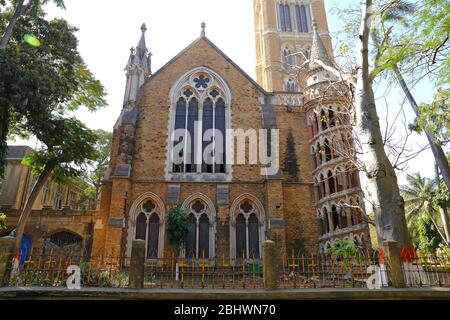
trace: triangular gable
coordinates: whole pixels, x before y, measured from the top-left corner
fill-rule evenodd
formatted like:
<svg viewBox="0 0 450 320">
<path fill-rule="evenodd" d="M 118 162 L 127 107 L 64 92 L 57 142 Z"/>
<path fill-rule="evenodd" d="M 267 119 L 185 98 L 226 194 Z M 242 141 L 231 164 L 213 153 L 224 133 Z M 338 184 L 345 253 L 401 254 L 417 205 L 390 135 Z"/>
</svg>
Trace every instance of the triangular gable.
<svg viewBox="0 0 450 320">
<path fill-rule="evenodd" d="M 217 52 L 228 62 L 233 66 L 248 80 L 259 90 L 266 95 L 267 93 L 258 83 L 243 70 L 230 58 L 222 51 L 210 40 L 206 37 L 199 37 L 184 49 L 152 75 L 149 79 L 147 79 L 143 86 L 148 82 L 149 82 L 158 75 L 163 72 L 165 68 L 166 68 L 170 65 L 180 57 L 187 51 L 193 47 L 199 42 L 203 40 L 209 45 Z"/>
</svg>

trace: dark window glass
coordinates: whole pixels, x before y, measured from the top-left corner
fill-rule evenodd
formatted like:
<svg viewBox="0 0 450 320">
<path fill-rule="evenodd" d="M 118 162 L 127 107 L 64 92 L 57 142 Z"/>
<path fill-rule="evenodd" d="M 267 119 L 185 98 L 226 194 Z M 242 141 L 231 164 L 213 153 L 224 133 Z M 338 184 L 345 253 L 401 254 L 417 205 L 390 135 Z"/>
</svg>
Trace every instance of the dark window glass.
<svg viewBox="0 0 450 320">
<path fill-rule="evenodd" d="M 287 3 L 285 6 L 284 4 L 284 10 L 285 22 L 286 26 L 285 28 L 287 32 L 292 32 L 292 27 L 290 11 L 290 7 Z"/>
<path fill-rule="evenodd" d="M 186 242 L 186 257 L 189 258 L 196 257 L 196 240 L 197 236 L 196 231 L 197 233 L 196 223 L 196 219 L 194 215 L 189 213 L 187 226 L 188 230 L 188 234 Z"/>
<path fill-rule="evenodd" d="M 326 208 L 324 210 L 324 216 L 325 230 L 326 232 L 324 233 L 329 233 L 330 231 L 329 225 L 329 221 L 328 212 Z"/>
<path fill-rule="evenodd" d="M 136 221 L 136 234 L 135 239 L 138 240 L 145 240 L 146 238 L 147 219 L 145 214 L 144 213 L 140 213 Z"/>
<path fill-rule="evenodd" d="M 176 107 L 175 124 L 175 130 L 178 129 L 183 129 L 185 128 L 186 114 L 186 102 L 184 98 L 180 98 L 177 103 Z M 176 165 L 175 163 L 173 166 L 173 172 L 182 172 L 184 171 L 184 167 L 183 163 Z M 179 144 L 180 142 L 184 140 L 184 133 L 183 135 L 178 141 L 174 141 L 174 146 Z M 175 159 L 179 158 L 182 159 L 184 155 L 181 151 L 180 154 L 173 157 Z"/>
<path fill-rule="evenodd" d="M 50 241 L 54 244 L 59 247 L 62 247 L 75 244 L 81 244 L 82 242 L 82 238 L 74 233 L 63 231 L 64 232 L 59 232 L 55 234 L 54 234 L 50 237 Z"/>
<path fill-rule="evenodd" d="M 199 224 L 199 258 L 202 258 L 204 253 L 204 258 L 209 258 L 209 219 L 207 215 L 203 214 L 200 219 Z"/>
<path fill-rule="evenodd" d="M 338 214 L 337 209 L 334 205 L 332 208 L 332 213 L 334 229 L 336 230 L 337 228 L 341 228 L 341 226 L 339 220 L 339 216 Z"/>
<path fill-rule="evenodd" d="M 301 5 L 299 9 L 300 19 L 302 31 L 300 32 L 305 32 L 305 33 L 309 32 L 308 19 L 307 20 L 306 7 L 303 5 Z"/>
<path fill-rule="evenodd" d="M 331 195 L 335 193 L 336 193 L 335 183 L 335 179 L 331 171 L 328 174 L 328 179 L 330 194 Z"/>
<path fill-rule="evenodd" d="M 329 115 L 330 127 L 334 127 L 336 123 L 335 121 L 335 117 L 334 112 L 333 110 L 329 110 Z"/>
<path fill-rule="evenodd" d="M 327 162 L 331 160 L 332 159 L 331 152 L 330 144 L 328 140 L 326 138 L 324 142 L 325 146 L 325 161 Z"/>
<path fill-rule="evenodd" d="M 242 257 L 247 256 L 246 243 L 246 224 L 245 217 L 241 214 L 239 214 L 236 219 L 236 258 L 238 259 L 242 259 Z"/>
<path fill-rule="evenodd" d="M 341 208 L 341 226 L 342 228 L 346 228 L 347 226 L 347 219 L 346 210 L 345 208 Z"/>
<path fill-rule="evenodd" d="M 251 214 L 249 220 L 248 233 L 249 231 L 249 258 L 254 259 L 252 258 L 258 259 L 260 258 L 259 249 L 259 226 L 258 220 L 255 214 Z"/>
<path fill-rule="evenodd" d="M 226 135 L 225 127 L 226 129 L 225 122 L 225 103 L 223 99 L 219 98 L 216 103 L 215 116 L 215 126 L 217 131 L 221 132 L 222 136 L 222 142 L 219 146 L 219 140 L 216 140 L 215 153 L 215 166 L 216 164 L 215 171 L 217 173 L 226 173 L 226 152 L 225 154 L 226 146 L 226 138 L 225 133 Z"/>
<path fill-rule="evenodd" d="M 285 5 L 281 4 L 279 6 L 279 14 L 281 30 L 285 32 L 286 32 L 286 24 L 284 10 L 284 6 Z"/>
<path fill-rule="evenodd" d="M 188 117 L 187 126 L 187 131 L 190 136 L 191 145 L 187 146 L 187 150 L 188 154 L 187 155 L 186 172 L 196 172 L 195 157 L 194 149 L 196 140 L 195 139 L 195 122 L 198 121 L 198 100 L 194 98 L 189 101 Z"/>
<path fill-rule="evenodd" d="M 322 130 L 324 130 L 328 129 L 327 121 L 327 117 L 324 111 L 322 110 L 321 114 Z"/>
<path fill-rule="evenodd" d="M 158 257 L 158 253 L 159 231 L 159 225 L 160 223 L 159 216 L 155 213 L 154 212 L 150 218 L 149 225 L 149 232 L 147 248 L 147 257 L 150 258 L 156 258 Z"/>
<path fill-rule="evenodd" d="M 203 137 L 205 137 L 205 132 L 208 130 L 213 128 L 213 104 L 212 100 L 208 98 L 204 103 L 203 108 Z M 203 146 L 202 159 L 202 172 L 209 173 L 213 172 L 212 160 L 212 156 L 210 153 L 206 156 L 211 157 L 211 158 L 205 159 L 204 152 L 207 146 L 211 144 L 213 140 L 211 137 L 211 141 L 202 141 Z"/>
</svg>

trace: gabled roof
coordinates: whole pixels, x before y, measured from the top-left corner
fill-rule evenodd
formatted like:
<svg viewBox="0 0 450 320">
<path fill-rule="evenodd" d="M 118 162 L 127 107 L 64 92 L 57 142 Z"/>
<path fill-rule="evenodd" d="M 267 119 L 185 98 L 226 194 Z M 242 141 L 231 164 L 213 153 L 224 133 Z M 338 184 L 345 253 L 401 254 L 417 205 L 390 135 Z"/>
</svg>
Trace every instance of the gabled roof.
<svg viewBox="0 0 450 320">
<path fill-rule="evenodd" d="M 251 77 L 242 69 L 230 58 L 222 51 L 210 40 L 205 36 L 201 36 L 194 41 L 184 49 L 152 75 L 152 76 L 147 79 L 144 85 L 148 82 L 164 71 L 164 69 L 170 65 L 180 57 L 187 51 L 196 45 L 199 41 L 205 41 L 209 45 L 217 52 L 228 62 L 232 65 L 247 79 L 259 90 L 264 94 L 268 93 Z"/>
</svg>

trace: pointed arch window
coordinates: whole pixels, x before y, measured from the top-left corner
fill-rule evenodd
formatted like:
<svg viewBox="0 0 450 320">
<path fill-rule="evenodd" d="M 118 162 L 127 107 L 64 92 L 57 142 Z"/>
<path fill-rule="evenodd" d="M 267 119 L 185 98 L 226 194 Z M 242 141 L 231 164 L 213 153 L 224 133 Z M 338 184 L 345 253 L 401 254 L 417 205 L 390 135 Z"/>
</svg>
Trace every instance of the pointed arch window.
<svg viewBox="0 0 450 320">
<path fill-rule="evenodd" d="M 153 259 L 158 257 L 159 245 L 160 219 L 158 214 L 156 211 L 156 206 L 153 202 L 149 200 L 142 205 L 142 212 L 138 214 L 136 219 L 135 240 L 146 240 L 146 257 Z"/>
<path fill-rule="evenodd" d="M 281 29 L 281 31 L 286 32 L 292 32 L 292 25 L 290 8 L 289 4 L 286 4 L 280 3 L 278 7 L 279 8 L 278 12 L 279 16 L 279 20 Z"/>
<path fill-rule="evenodd" d="M 247 200 L 246 200 L 240 204 L 238 214 L 235 221 L 236 227 L 236 250 L 235 254 L 237 259 L 258 259 L 261 257 L 260 253 L 261 249 L 260 232 L 260 222 L 254 204 Z"/>
<path fill-rule="evenodd" d="M 296 5 L 295 10 L 296 10 L 297 28 L 299 32 L 307 33 L 311 31 L 309 27 L 310 23 L 309 14 L 309 6 L 303 5 Z"/>
<path fill-rule="evenodd" d="M 214 74 L 204 71 L 199 71 L 183 76 L 171 91 L 172 101 L 176 101 L 172 114 L 170 155 L 169 160 L 170 173 L 226 173 L 230 171 L 226 166 L 227 154 L 227 130 L 230 119 L 230 103 L 231 99 L 228 87 Z"/>
<path fill-rule="evenodd" d="M 208 259 L 210 258 L 210 239 L 211 229 L 210 214 L 208 206 L 200 199 L 191 203 L 187 220 L 188 220 L 187 227 L 188 233 L 185 250 L 185 254 L 186 258 L 190 258 L 199 259 L 203 258 Z"/>
</svg>

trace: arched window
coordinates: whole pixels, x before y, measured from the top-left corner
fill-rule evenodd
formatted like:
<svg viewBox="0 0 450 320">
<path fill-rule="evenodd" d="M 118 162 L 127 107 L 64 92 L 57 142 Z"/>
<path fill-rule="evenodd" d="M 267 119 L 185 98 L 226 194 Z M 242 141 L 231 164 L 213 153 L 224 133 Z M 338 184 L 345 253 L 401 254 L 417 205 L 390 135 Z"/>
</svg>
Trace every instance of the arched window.
<svg viewBox="0 0 450 320">
<path fill-rule="evenodd" d="M 173 87 L 171 91 L 172 111 L 171 122 L 171 138 L 169 164 L 170 174 L 189 173 L 208 173 L 212 174 L 227 173 L 227 151 L 226 130 L 230 121 L 229 111 L 231 100 L 231 94 L 227 85 L 219 76 L 210 70 L 203 67 L 199 67 L 181 77 Z"/>
<path fill-rule="evenodd" d="M 329 233 L 330 232 L 330 228 L 329 221 L 328 212 L 327 208 L 324 208 L 324 230 L 326 231 L 325 234 Z"/>
<path fill-rule="evenodd" d="M 141 211 L 136 218 L 135 235 L 135 240 L 146 240 L 146 258 L 158 258 L 160 230 L 160 220 L 159 216 L 157 212 L 157 207 L 152 200 L 148 200 L 141 205 Z"/>
<path fill-rule="evenodd" d="M 332 216 L 333 220 L 334 230 L 341 228 L 339 215 L 337 209 L 335 205 L 333 205 L 332 208 Z"/>
<path fill-rule="evenodd" d="M 342 192 L 344 189 L 343 178 L 341 170 L 338 167 L 336 170 L 337 192 Z"/>
<path fill-rule="evenodd" d="M 304 5 L 296 5 L 295 9 L 296 9 L 297 28 L 299 32 L 309 33 L 309 26 L 310 25 L 309 20 L 309 11 L 308 13 L 309 8 Z"/>
<path fill-rule="evenodd" d="M 336 124 L 334 111 L 330 109 L 328 112 L 330 127 L 335 127 Z"/>
<path fill-rule="evenodd" d="M 82 237 L 72 232 L 66 231 L 62 231 L 52 234 L 44 243 L 44 249 L 46 254 L 51 254 L 56 256 L 60 256 L 69 255 L 75 258 L 77 264 L 82 257 L 83 241 Z"/>
<path fill-rule="evenodd" d="M 317 151 L 317 156 L 319 160 L 319 165 L 321 165 L 323 163 L 323 159 L 322 148 L 319 142 L 317 142 L 316 153 Z"/>
<path fill-rule="evenodd" d="M 324 140 L 325 152 L 325 161 L 327 162 L 332 160 L 332 152 L 330 144 L 328 139 L 326 139 Z"/>
<path fill-rule="evenodd" d="M 336 182 L 332 172 L 330 170 L 328 173 L 328 179 L 330 194 L 331 195 L 335 193 L 336 193 L 336 188 L 335 184 Z"/>
<path fill-rule="evenodd" d="M 346 208 L 342 205 L 340 209 L 341 221 L 341 228 L 346 228 L 347 226 L 347 219 Z"/>
<path fill-rule="evenodd" d="M 210 258 L 210 239 L 211 228 L 209 207 L 201 200 L 199 199 L 192 202 L 189 207 L 188 222 L 188 234 L 186 244 L 186 258 L 192 258 L 199 259 L 203 258 L 208 259 Z"/>
<path fill-rule="evenodd" d="M 235 256 L 238 260 L 243 258 L 248 259 L 259 259 L 261 255 L 260 220 L 257 209 L 253 202 L 245 199 L 239 206 L 235 221 L 236 242 L 235 243 Z"/>
<path fill-rule="evenodd" d="M 280 3 L 278 7 L 279 22 L 280 22 L 281 31 L 286 32 L 292 32 L 292 26 L 290 8 L 288 4 L 284 4 Z"/>
<path fill-rule="evenodd" d="M 324 110 L 321 111 L 321 116 L 322 130 L 326 130 L 328 129 L 328 125 L 327 116 Z"/>
<path fill-rule="evenodd" d="M 326 190 L 326 189 L 325 179 L 322 173 L 320 176 L 320 186 L 322 197 L 322 198 L 326 196 L 327 195 Z"/>
</svg>

